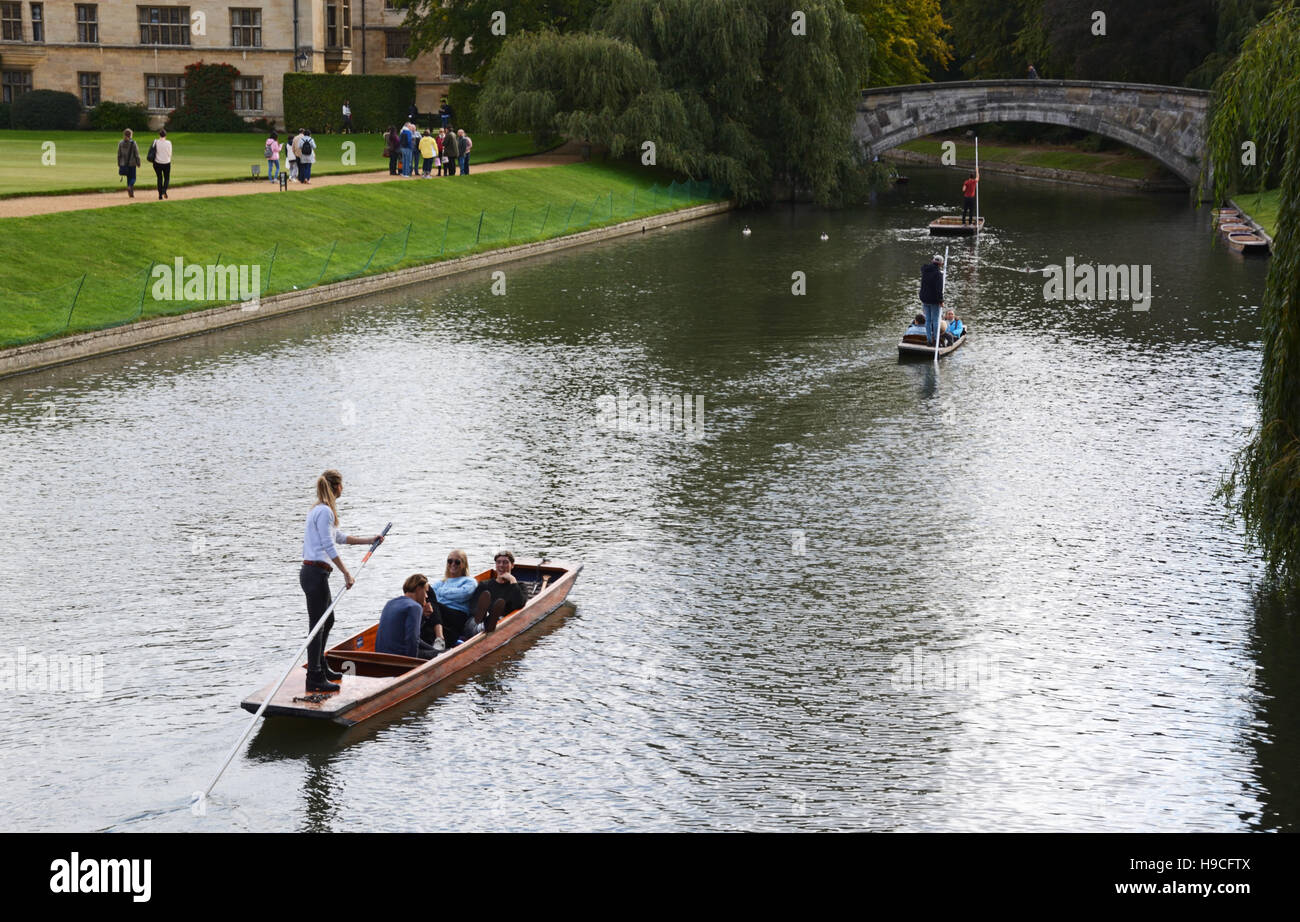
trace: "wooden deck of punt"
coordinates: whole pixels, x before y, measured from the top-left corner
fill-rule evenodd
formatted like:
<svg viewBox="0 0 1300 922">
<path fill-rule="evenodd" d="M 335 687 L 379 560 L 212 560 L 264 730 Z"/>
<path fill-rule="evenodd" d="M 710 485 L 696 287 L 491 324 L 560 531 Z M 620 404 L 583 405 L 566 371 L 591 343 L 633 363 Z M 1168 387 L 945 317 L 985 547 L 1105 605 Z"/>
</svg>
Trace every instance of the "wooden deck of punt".
<svg viewBox="0 0 1300 922">
<path fill-rule="evenodd" d="M 1269 251 L 1268 243 L 1264 238 L 1256 234 L 1248 232 L 1229 234 L 1227 238 L 1229 246 L 1236 251 L 1251 255 L 1266 255 Z"/>
<path fill-rule="evenodd" d="M 899 359 L 910 358 L 926 358 L 933 359 L 935 354 L 935 347 L 931 344 L 927 344 L 924 337 L 919 335 L 914 337 L 905 336 L 899 345 Z M 938 351 L 940 357 L 948 355 L 964 344 L 968 337 L 968 331 L 963 331 L 962 335 L 950 345 L 945 347 L 941 346 Z"/>
<path fill-rule="evenodd" d="M 929 233 L 934 236 L 970 236 L 975 234 L 977 230 L 983 230 L 985 222 L 983 217 L 978 218 L 978 225 L 971 223 L 963 224 L 960 216 L 954 216 L 948 215 L 929 223 Z"/>
<path fill-rule="evenodd" d="M 1220 224 L 1218 228 L 1220 232 L 1225 234 L 1240 233 L 1253 233 L 1253 228 L 1249 225 L 1235 221 L 1233 222 Z"/>
<path fill-rule="evenodd" d="M 526 600 L 524 607 L 501 618 L 494 632 L 479 634 L 430 660 L 374 652 L 378 623 L 330 648 L 326 654 L 331 667 L 344 672 L 339 692 L 324 695 L 319 702 L 293 699 L 307 697 L 305 668 L 294 670 L 266 708 L 266 716 L 287 716 L 330 721 L 349 727 L 380 713 L 449 678 L 511 641 L 555 611 L 566 599 L 583 565 L 558 561 L 520 559 L 512 571 L 521 584 L 541 587 Z M 273 686 L 271 682 L 251 694 L 240 704 L 246 711 L 255 712 Z M 480 573 L 476 579 L 487 579 L 492 571 Z"/>
</svg>

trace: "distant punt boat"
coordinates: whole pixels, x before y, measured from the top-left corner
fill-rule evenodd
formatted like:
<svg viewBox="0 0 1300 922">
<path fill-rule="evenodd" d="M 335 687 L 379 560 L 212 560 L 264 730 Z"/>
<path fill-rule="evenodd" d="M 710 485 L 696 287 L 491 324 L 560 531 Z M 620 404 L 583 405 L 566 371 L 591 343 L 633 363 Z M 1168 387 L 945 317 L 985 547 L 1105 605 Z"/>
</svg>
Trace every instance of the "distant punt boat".
<svg viewBox="0 0 1300 922">
<path fill-rule="evenodd" d="M 267 707 L 266 716 L 287 716 L 329 721 L 349 727 L 380 713 L 457 674 L 543 620 L 566 600 L 582 565 L 557 561 L 522 559 L 511 569 L 526 597 L 525 607 L 501 617 L 494 631 L 480 633 L 429 660 L 375 652 L 378 623 L 330 648 L 325 655 L 330 667 L 345 673 L 337 693 L 307 694 L 305 669 L 293 671 Z M 255 712 L 275 683 L 270 683 L 249 695 L 241 704 L 245 710 Z M 491 577 L 492 569 L 478 574 L 479 581 Z"/>
<path fill-rule="evenodd" d="M 1236 233 L 1253 233 L 1254 229 L 1249 225 L 1237 222 L 1225 223 L 1219 225 L 1219 231 L 1226 235 Z"/>
<path fill-rule="evenodd" d="M 1234 233 L 1227 236 L 1228 244 L 1235 250 L 1248 255 L 1266 255 L 1269 251 L 1268 242 L 1262 237 L 1253 233 Z"/>
<path fill-rule="evenodd" d="M 986 220 L 982 217 L 977 219 L 977 224 L 973 223 L 963 224 L 961 217 L 948 215 L 929 223 L 929 231 L 932 236 L 971 236 L 976 234 L 977 230 L 982 231 Z"/>
<path fill-rule="evenodd" d="M 927 341 L 925 335 L 915 334 L 905 334 L 899 344 L 899 359 L 924 358 L 935 358 L 935 346 Z M 937 354 L 941 357 L 948 355 L 964 344 L 968 337 L 968 330 L 963 330 L 963 334 L 948 346 L 940 346 Z"/>
</svg>

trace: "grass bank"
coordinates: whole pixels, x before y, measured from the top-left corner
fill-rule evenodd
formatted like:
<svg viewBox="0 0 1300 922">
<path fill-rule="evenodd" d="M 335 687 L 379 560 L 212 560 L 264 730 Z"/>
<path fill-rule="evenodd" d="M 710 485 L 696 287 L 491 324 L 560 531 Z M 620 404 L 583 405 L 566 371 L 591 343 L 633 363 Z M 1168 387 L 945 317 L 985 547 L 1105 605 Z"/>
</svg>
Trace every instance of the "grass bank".
<svg viewBox="0 0 1300 922">
<path fill-rule="evenodd" d="M 979 152 L 981 163 L 1002 163 L 1112 176 L 1137 180 L 1158 180 L 1171 176 L 1160 164 L 1140 153 L 1127 150 L 1099 152 L 1090 152 L 1068 147 L 1037 145 L 994 145 L 981 143 Z M 958 161 L 971 164 L 974 158 L 974 142 L 926 138 L 899 145 L 900 149 L 937 156 L 942 153 L 942 143 L 946 140 L 956 141 Z"/>
<path fill-rule="evenodd" d="M 57 131 L 52 132 L 0 130 L 0 198 L 28 195 L 117 191 L 124 188 L 124 180 L 117 175 L 116 152 L 121 132 Z M 266 175 L 266 162 L 262 158 L 265 136 L 255 133 L 168 133 L 173 145 L 172 186 L 236 180 L 250 181 L 252 164 L 259 165 L 262 177 Z M 317 175 L 368 172 L 387 167 L 382 136 L 374 134 L 330 135 L 313 136 L 319 147 L 313 170 Z M 539 152 L 529 134 L 474 134 L 473 162 L 482 163 Z M 155 133 L 135 135 L 142 159 L 139 183 L 152 183 L 154 173 L 144 156 Z M 344 150 L 349 141 L 356 147 Z"/>
<path fill-rule="evenodd" d="M 1240 193 L 1233 196 L 1233 200 L 1252 218 L 1258 223 L 1263 226 L 1270 236 L 1276 237 L 1280 203 L 1280 188 L 1265 192 L 1255 193 L 1254 192 Z"/>
<path fill-rule="evenodd" d="M 254 195 L 178 201 L 162 208 L 114 208 L 0 220 L 0 251 L 23 255 L 0 264 L 0 347 L 165 315 L 178 314 L 237 299 L 237 293 L 214 297 L 211 289 L 166 292 L 153 269 L 173 266 L 177 259 L 194 266 L 242 266 L 251 279 L 255 267 L 261 296 L 542 239 L 724 198 L 704 183 L 677 184 L 666 172 L 627 165 L 592 162 L 516 171 L 500 171 L 445 180 L 397 180 L 377 184 L 335 186 L 283 196 Z"/>
</svg>

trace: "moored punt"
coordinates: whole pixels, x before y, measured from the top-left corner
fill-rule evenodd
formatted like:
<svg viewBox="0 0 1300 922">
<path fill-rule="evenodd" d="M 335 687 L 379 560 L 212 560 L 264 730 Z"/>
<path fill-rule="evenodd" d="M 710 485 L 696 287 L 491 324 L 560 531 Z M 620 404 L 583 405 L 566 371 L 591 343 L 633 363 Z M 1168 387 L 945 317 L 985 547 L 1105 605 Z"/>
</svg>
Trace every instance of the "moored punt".
<svg viewBox="0 0 1300 922">
<path fill-rule="evenodd" d="M 1255 233 L 1233 233 L 1228 235 L 1228 244 L 1234 250 L 1251 255 L 1266 255 L 1269 251 L 1268 241 Z"/>
<path fill-rule="evenodd" d="M 288 716 L 330 721 L 349 727 L 382 712 L 456 674 L 501 647 L 544 619 L 564 602 L 582 568 L 581 564 L 521 558 L 511 571 L 520 584 L 526 598 L 525 607 L 501 617 L 494 632 L 483 632 L 429 660 L 375 652 L 378 623 L 330 648 L 325 654 L 330 666 L 345 673 L 337 693 L 307 694 L 305 669 L 293 671 L 266 708 L 266 716 Z M 271 682 L 251 694 L 240 704 L 244 709 L 254 713 L 275 684 Z M 484 571 L 477 576 L 478 581 L 492 577 L 493 570 Z"/>
<path fill-rule="evenodd" d="M 1231 223 L 1224 223 L 1219 225 L 1219 231 L 1224 234 L 1243 233 L 1253 233 L 1254 229 L 1249 225 L 1235 221 Z"/>
<path fill-rule="evenodd" d="M 899 344 L 899 359 L 923 358 L 933 359 L 935 355 L 935 346 L 927 341 L 925 335 L 915 334 L 905 334 Z M 948 355 L 963 345 L 968 337 L 968 330 L 963 330 L 963 334 L 948 346 L 940 346 L 938 353 L 940 357 Z"/>
<path fill-rule="evenodd" d="M 982 231 L 986 220 L 982 217 L 976 219 L 976 223 L 962 223 L 961 217 L 949 215 L 937 219 L 929 223 L 929 231 L 932 236 L 971 236 L 976 234 L 977 230 Z"/>
<path fill-rule="evenodd" d="M 1226 220 L 1237 219 L 1240 215 L 1239 210 L 1232 208 L 1216 208 L 1212 210 L 1212 215 L 1218 220 Z"/>
</svg>

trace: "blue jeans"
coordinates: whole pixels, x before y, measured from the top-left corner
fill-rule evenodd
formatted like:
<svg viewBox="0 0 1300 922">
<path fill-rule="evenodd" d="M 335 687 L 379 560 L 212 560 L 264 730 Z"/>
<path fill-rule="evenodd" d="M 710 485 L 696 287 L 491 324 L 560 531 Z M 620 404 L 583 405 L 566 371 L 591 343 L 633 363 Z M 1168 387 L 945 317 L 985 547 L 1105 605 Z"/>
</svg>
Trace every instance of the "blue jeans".
<svg viewBox="0 0 1300 922">
<path fill-rule="evenodd" d="M 272 159 L 267 161 L 268 166 L 267 173 L 269 181 L 274 181 L 278 175 L 279 171 L 279 159 Z"/>
<path fill-rule="evenodd" d="M 313 164 L 311 162 L 299 161 L 299 180 L 304 183 L 309 181 Z"/>
<path fill-rule="evenodd" d="M 462 154 L 459 159 L 460 169 L 460 175 L 466 175 L 469 173 L 469 164 L 470 154 Z"/>
<path fill-rule="evenodd" d="M 413 150 L 410 148 L 401 148 L 402 166 L 402 175 L 409 176 L 412 174 L 413 164 Z"/>
<path fill-rule="evenodd" d="M 941 306 L 938 304 L 923 304 L 927 339 L 930 343 L 934 343 L 938 334 Z"/>
</svg>

